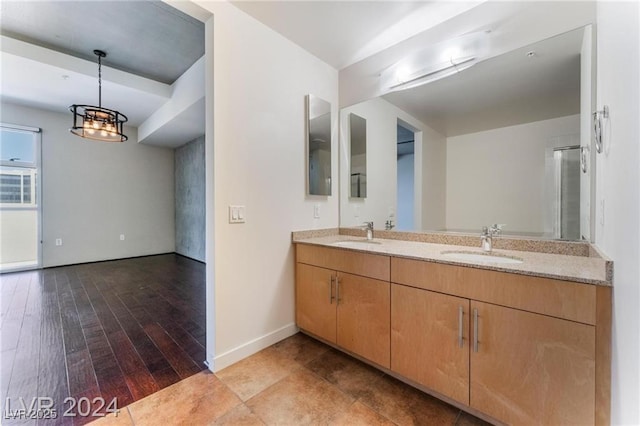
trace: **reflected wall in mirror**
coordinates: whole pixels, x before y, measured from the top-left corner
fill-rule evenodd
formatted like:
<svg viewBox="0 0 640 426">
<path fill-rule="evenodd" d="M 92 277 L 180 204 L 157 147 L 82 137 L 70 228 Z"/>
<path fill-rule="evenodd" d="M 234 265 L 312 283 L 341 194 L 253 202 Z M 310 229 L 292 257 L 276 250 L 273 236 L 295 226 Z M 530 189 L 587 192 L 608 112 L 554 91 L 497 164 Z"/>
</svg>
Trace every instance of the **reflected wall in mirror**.
<svg viewBox="0 0 640 426">
<path fill-rule="evenodd" d="M 320 195 L 324 196 L 331 195 L 331 106 L 329 102 L 310 94 L 307 97 L 307 128 L 308 176 L 308 195 Z"/>
<path fill-rule="evenodd" d="M 396 229 L 403 231 L 438 231 L 479 233 L 483 227 L 495 223 L 506 224 L 504 234 L 551 239 L 590 240 L 590 216 L 594 170 L 582 171 L 578 153 L 581 146 L 591 149 L 589 119 L 593 106 L 592 57 L 593 43 L 591 27 L 586 26 L 486 60 L 455 75 L 409 90 L 395 92 L 345 108 L 341 112 L 341 123 L 345 123 L 347 114 L 356 114 L 367 120 L 369 137 L 367 151 L 368 173 L 367 199 L 357 203 L 341 195 L 340 226 L 354 226 L 373 220 L 377 228 L 397 218 Z M 403 151 L 401 136 L 413 133 L 413 151 L 409 157 Z M 348 182 L 341 180 L 341 194 L 346 194 Z M 341 176 L 348 175 L 341 165 Z"/>
<path fill-rule="evenodd" d="M 355 114 L 351 113 L 349 117 L 350 153 L 350 198 L 366 198 L 367 194 L 367 124 L 365 119 Z"/>
</svg>

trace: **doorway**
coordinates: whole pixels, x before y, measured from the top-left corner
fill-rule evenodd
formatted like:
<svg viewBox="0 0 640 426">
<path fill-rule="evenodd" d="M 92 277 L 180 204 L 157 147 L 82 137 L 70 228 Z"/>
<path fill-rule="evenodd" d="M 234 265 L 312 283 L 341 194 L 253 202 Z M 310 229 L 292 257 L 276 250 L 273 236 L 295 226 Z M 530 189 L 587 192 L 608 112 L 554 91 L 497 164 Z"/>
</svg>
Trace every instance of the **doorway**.
<svg viewBox="0 0 640 426">
<path fill-rule="evenodd" d="M 415 203 L 414 194 L 415 185 L 414 181 L 415 159 L 415 132 L 407 126 L 403 126 L 398 120 L 397 129 L 397 230 L 414 230 L 414 207 Z"/>
<path fill-rule="evenodd" d="M 4 124 L 0 124 L 0 272 L 16 271 L 39 268 L 41 264 L 41 187 L 40 176 L 40 129 Z"/>
</svg>

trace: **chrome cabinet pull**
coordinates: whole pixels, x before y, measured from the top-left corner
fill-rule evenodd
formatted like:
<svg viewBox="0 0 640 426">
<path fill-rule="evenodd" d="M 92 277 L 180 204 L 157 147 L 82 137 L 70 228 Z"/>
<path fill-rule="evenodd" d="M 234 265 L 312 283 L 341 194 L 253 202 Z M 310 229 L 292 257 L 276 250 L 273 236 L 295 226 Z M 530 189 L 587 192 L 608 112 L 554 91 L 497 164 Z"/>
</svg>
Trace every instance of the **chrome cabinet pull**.
<svg viewBox="0 0 640 426">
<path fill-rule="evenodd" d="M 459 305 L 458 318 L 459 322 L 458 333 L 458 339 L 459 347 L 462 348 L 463 346 L 463 318 L 464 314 L 463 307 Z"/>
<path fill-rule="evenodd" d="M 340 285 L 340 280 L 338 276 L 335 277 L 336 287 L 336 304 L 338 305 L 342 299 L 340 297 L 340 291 L 339 293 Z"/>
<path fill-rule="evenodd" d="M 330 280 L 330 285 L 329 289 L 330 297 L 330 303 L 331 305 L 334 299 L 333 291 L 334 275 L 331 275 Z"/>
<path fill-rule="evenodd" d="M 474 308 L 474 342 L 473 344 L 474 348 L 474 352 L 478 353 L 478 312 L 477 308 Z"/>
</svg>

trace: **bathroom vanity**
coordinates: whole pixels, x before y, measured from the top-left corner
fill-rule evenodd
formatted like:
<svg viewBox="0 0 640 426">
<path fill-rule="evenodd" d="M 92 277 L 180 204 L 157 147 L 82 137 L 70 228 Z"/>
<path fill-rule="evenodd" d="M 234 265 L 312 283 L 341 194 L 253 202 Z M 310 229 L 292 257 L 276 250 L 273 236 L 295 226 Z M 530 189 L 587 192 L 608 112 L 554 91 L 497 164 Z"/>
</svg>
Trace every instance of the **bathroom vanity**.
<svg viewBox="0 0 640 426">
<path fill-rule="evenodd" d="M 446 254 L 455 252 L 483 255 L 480 249 L 440 244 L 384 239 L 368 240 L 337 234 L 318 237 L 293 237 L 296 244 L 296 322 L 304 332 L 349 353 L 418 388 L 483 418 L 497 423 L 518 424 L 609 424 L 610 390 L 611 281 L 612 265 L 591 247 L 584 257 L 511 250 L 494 250 L 493 255 L 515 260 L 511 262 L 462 261 Z"/>
</svg>

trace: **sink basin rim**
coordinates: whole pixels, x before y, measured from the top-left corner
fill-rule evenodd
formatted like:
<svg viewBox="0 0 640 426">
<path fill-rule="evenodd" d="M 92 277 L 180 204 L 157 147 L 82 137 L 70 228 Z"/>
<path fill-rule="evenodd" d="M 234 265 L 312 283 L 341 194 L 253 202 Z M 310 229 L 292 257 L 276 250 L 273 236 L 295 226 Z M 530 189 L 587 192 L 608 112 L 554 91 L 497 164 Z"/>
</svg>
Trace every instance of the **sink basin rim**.
<svg viewBox="0 0 640 426">
<path fill-rule="evenodd" d="M 449 250 L 441 252 L 441 256 L 452 260 L 467 261 L 483 263 L 510 264 L 519 264 L 524 263 L 522 259 L 516 257 L 500 254 L 487 254 L 478 252 Z"/>
<path fill-rule="evenodd" d="M 364 239 L 360 240 L 356 239 L 357 240 L 345 240 L 337 241 L 330 244 L 339 247 L 357 247 L 366 245 L 370 244 L 381 245 L 381 242 L 373 240 L 368 240 Z"/>
</svg>

